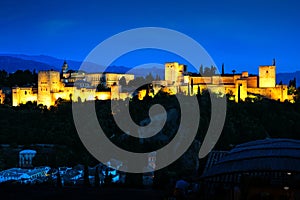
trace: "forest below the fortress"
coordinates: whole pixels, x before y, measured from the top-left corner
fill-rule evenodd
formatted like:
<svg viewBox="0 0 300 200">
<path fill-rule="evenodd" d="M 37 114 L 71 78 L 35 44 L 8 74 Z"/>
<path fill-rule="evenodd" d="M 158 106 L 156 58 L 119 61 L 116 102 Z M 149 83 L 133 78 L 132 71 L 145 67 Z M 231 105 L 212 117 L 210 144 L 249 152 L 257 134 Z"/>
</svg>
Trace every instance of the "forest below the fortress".
<svg viewBox="0 0 300 200">
<path fill-rule="evenodd" d="M 15 107 L 4 105 L 0 105 L 0 125 L 1 129 L 0 140 L 0 144 L 6 144 L 6 148 L 17 149 L 21 144 L 23 148 L 30 148 L 34 144 L 53 144 L 54 158 L 46 158 L 37 156 L 35 161 L 37 165 L 62 166 L 73 166 L 79 163 L 85 163 L 92 165 L 98 162 L 87 152 L 80 140 L 75 127 L 72 114 L 72 103 L 65 101 L 59 101 L 56 106 L 53 106 L 48 109 L 42 106 L 38 106 L 30 102 L 21 106 Z M 215 147 L 216 150 L 228 150 L 238 144 L 250 141 L 267 138 L 285 138 L 300 139 L 300 102 L 298 99 L 295 103 L 283 102 L 283 103 L 271 100 L 261 99 L 254 102 L 244 102 L 236 103 L 231 101 L 227 101 L 227 107 L 225 124 L 220 138 Z M 140 144 L 138 139 L 133 137 L 124 137 L 124 134 L 115 123 L 112 112 L 110 101 L 95 101 L 95 107 L 99 123 L 103 129 L 107 137 L 111 138 L 112 142 L 124 149 L 140 152 L 148 152 L 162 147 L 168 143 L 160 140 L 146 140 L 144 144 Z M 148 98 L 141 100 L 134 98 L 129 101 L 129 110 L 133 121 L 138 124 L 143 120 L 149 117 L 148 113 L 151 106 L 155 104 L 160 104 L 167 110 L 174 109 L 178 111 L 180 119 L 180 106 L 175 96 L 169 95 L 165 93 L 159 93 L 153 98 Z M 202 142 L 210 122 L 211 103 L 209 93 L 207 92 L 197 96 L 200 109 L 200 117 L 199 128 L 195 140 Z M 4 147 L 0 147 L 0 168 L 4 168 L 15 167 L 17 160 L 17 156 L 12 156 L 8 154 Z M 174 128 L 166 125 L 159 134 L 166 135 L 170 132 L 174 132 Z M 210 96 L 213 98 L 220 98 L 213 95 Z M 192 152 L 196 155 L 199 151 Z M 175 122 L 179 124 L 179 119 Z"/>
</svg>

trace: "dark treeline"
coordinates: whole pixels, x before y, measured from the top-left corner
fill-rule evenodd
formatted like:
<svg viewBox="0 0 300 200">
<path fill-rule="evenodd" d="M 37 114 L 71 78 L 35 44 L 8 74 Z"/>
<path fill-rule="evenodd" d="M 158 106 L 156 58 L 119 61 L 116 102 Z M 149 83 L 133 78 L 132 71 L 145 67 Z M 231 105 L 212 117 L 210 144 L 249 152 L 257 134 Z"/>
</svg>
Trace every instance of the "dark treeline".
<svg viewBox="0 0 300 200">
<path fill-rule="evenodd" d="M 45 144 L 56 144 L 66 148 L 55 148 L 56 154 L 54 160 L 40 160 L 38 164 L 43 165 L 48 165 L 73 166 L 79 163 L 86 163 L 90 165 L 98 163 L 86 150 L 82 144 L 77 133 L 73 120 L 72 113 L 72 105 L 70 102 L 60 101 L 57 106 L 53 106 L 49 109 L 29 103 L 18 107 L 0 106 L 0 144 L 8 144 L 13 147 L 18 145 Z M 246 102 L 236 103 L 229 101 L 227 103 L 227 116 L 221 137 L 215 148 L 221 150 L 227 150 L 238 144 L 253 140 L 262 139 L 269 137 L 276 137 L 300 139 L 300 102 L 293 103 L 282 103 L 270 100 L 262 100 L 254 103 Z M 125 134 L 115 124 L 111 109 L 111 101 L 96 101 L 95 103 L 98 119 L 101 126 L 107 135 L 115 143 L 124 149 L 133 150 L 137 152 L 146 152 L 157 149 L 167 144 L 159 142 L 147 142 L 140 146 L 139 140 L 132 137 L 124 137 Z M 130 101 L 129 109 L 133 120 L 137 123 L 148 117 L 148 112 L 150 107 L 155 104 L 163 105 L 167 110 L 173 108 L 179 110 L 179 106 L 176 96 L 170 96 L 164 93 L 159 93 L 153 98 L 147 98 L 141 101 L 134 98 Z M 200 124 L 196 140 L 202 141 L 206 133 L 210 120 L 210 100 L 208 92 L 197 96 L 201 111 Z M 15 167 L 10 164 L 3 164 L 0 158 L 0 168 Z M 166 126 L 162 132 L 167 134 L 170 127 Z M 0 148 L 0 154 L 4 150 Z"/>
<path fill-rule="evenodd" d="M 13 73 L 9 73 L 4 70 L 0 70 L 0 88 L 2 87 L 27 86 L 37 85 L 37 78 L 38 78 L 37 74 L 35 70 L 32 71 L 28 70 L 17 70 L 17 71 Z"/>
</svg>

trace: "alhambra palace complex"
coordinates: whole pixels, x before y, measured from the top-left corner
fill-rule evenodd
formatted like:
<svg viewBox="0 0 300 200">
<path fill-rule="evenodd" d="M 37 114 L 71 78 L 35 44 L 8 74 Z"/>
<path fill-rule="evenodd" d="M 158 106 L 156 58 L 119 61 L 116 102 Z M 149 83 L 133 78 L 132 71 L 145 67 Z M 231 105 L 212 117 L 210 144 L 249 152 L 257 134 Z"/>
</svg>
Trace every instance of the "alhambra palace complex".
<svg viewBox="0 0 300 200">
<path fill-rule="evenodd" d="M 61 72 L 51 70 L 38 72 L 38 87 L 14 87 L 12 90 L 12 105 L 17 106 L 25 103 L 29 101 L 36 101 L 38 105 L 42 104 L 48 107 L 55 104 L 56 100 L 60 98 L 62 99 L 76 101 L 81 100 L 81 101 L 117 99 L 124 99 L 131 96 L 129 90 L 121 87 L 126 87 L 119 84 L 120 79 L 124 77 L 127 83 L 135 78 L 133 74 L 105 73 L 88 73 L 81 71 L 74 71 L 68 70 L 68 64 L 64 62 Z M 287 85 L 276 85 L 276 70 L 275 61 L 273 65 L 263 66 L 259 66 L 259 75 L 249 75 L 247 71 L 240 74 L 225 74 L 223 66 L 221 75 L 203 76 L 199 74 L 187 72 L 187 66 L 175 62 L 165 63 L 165 80 L 152 81 L 153 90 L 155 95 L 160 90 L 173 94 L 182 93 L 188 95 L 195 95 L 200 91 L 207 89 L 214 93 L 221 94 L 230 94 L 237 102 L 241 100 L 243 101 L 248 97 L 252 95 L 258 95 L 267 98 L 282 101 L 288 100 L 291 98 L 288 94 Z M 101 83 L 111 90 L 96 91 L 97 85 Z M 138 92 L 139 100 L 144 97 L 146 93 L 145 89 Z"/>
</svg>

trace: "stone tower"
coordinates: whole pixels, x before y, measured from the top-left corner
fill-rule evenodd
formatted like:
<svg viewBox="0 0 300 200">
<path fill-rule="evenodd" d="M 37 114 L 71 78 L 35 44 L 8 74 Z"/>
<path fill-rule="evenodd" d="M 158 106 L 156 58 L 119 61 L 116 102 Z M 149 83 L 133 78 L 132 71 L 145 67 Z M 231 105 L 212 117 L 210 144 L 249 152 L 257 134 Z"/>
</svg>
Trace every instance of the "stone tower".
<svg viewBox="0 0 300 200">
<path fill-rule="evenodd" d="M 268 66 L 260 66 L 259 69 L 259 87 L 262 88 L 268 88 L 275 87 L 276 85 L 276 67 L 275 65 L 272 65 Z"/>
<path fill-rule="evenodd" d="M 170 63 L 165 63 L 165 80 L 167 81 L 168 85 L 180 85 L 182 82 L 183 84 L 184 74 L 186 71 L 186 66 L 182 64 L 180 64 L 176 62 L 172 62 Z"/>
<path fill-rule="evenodd" d="M 62 71 L 61 72 L 62 78 L 69 78 L 67 76 L 69 75 L 67 73 L 68 69 L 68 65 L 66 61 L 64 61 L 64 64 L 62 66 Z"/>
<path fill-rule="evenodd" d="M 37 102 L 38 106 L 40 104 L 46 105 L 48 107 L 51 105 L 53 105 L 56 99 L 53 99 L 52 94 L 52 93 L 59 92 L 60 88 L 60 74 L 58 71 L 54 71 L 50 70 L 51 71 L 40 71 L 38 74 L 38 89 Z"/>
</svg>

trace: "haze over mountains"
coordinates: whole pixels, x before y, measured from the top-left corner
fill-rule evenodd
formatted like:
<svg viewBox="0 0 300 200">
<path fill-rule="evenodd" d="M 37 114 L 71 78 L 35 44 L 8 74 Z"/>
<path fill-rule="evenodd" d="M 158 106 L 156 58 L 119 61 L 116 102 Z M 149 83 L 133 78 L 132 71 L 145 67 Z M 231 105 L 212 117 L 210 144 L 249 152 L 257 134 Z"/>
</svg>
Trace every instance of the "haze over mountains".
<svg viewBox="0 0 300 200">
<path fill-rule="evenodd" d="M 65 60 L 49 56 L 41 55 L 36 55 L 30 56 L 32 55 L 16 54 L 0 54 L 0 69 L 4 69 L 6 71 L 11 73 L 20 70 L 26 70 L 26 69 L 39 71 L 42 70 L 51 70 L 49 69 L 57 70 L 61 70 L 61 66 L 62 66 Z M 164 76 L 164 69 L 156 67 L 152 68 L 146 68 L 132 69 L 128 67 L 120 66 L 110 66 L 106 68 L 106 72 L 125 73 L 129 71 L 137 76 L 147 76 L 150 72 L 154 76 L 159 75 L 162 79 Z M 70 69 L 75 70 L 79 69 L 82 63 L 83 62 L 71 60 L 66 60 Z M 88 63 L 91 67 L 93 72 L 99 72 L 100 67 L 93 63 Z"/>
<path fill-rule="evenodd" d="M 18 70 L 26 70 L 26 69 L 39 71 L 42 70 L 51 70 L 49 69 L 57 70 L 61 70 L 61 67 L 65 59 L 61 59 L 49 56 L 43 55 L 35 55 L 13 54 L 0 54 L 0 69 L 4 69 L 6 71 L 10 73 L 14 72 Z M 164 78 L 164 68 L 154 67 L 152 68 L 145 68 L 133 69 L 129 72 L 139 76 L 145 76 L 151 73 L 154 77 L 158 75 L 162 78 Z M 277 82 L 278 84 L 281 80 L 284 84 L 288 84 L 290 80 L 296 78 L 297 87 L 300 87 L 300 70 L 295 72 L 283 73 L 277 73 Z M 105 70 L 108 72 L 125 73 L 132 68 L 121 66 L 110 66 Z M 71 60 L 67 60 L 70 69 L 75 70 L 79 69 L 82 63 L 83 62 Z M 90 64 L 94 69 L 98 69 L 96 64 Z"/>
</svg>

